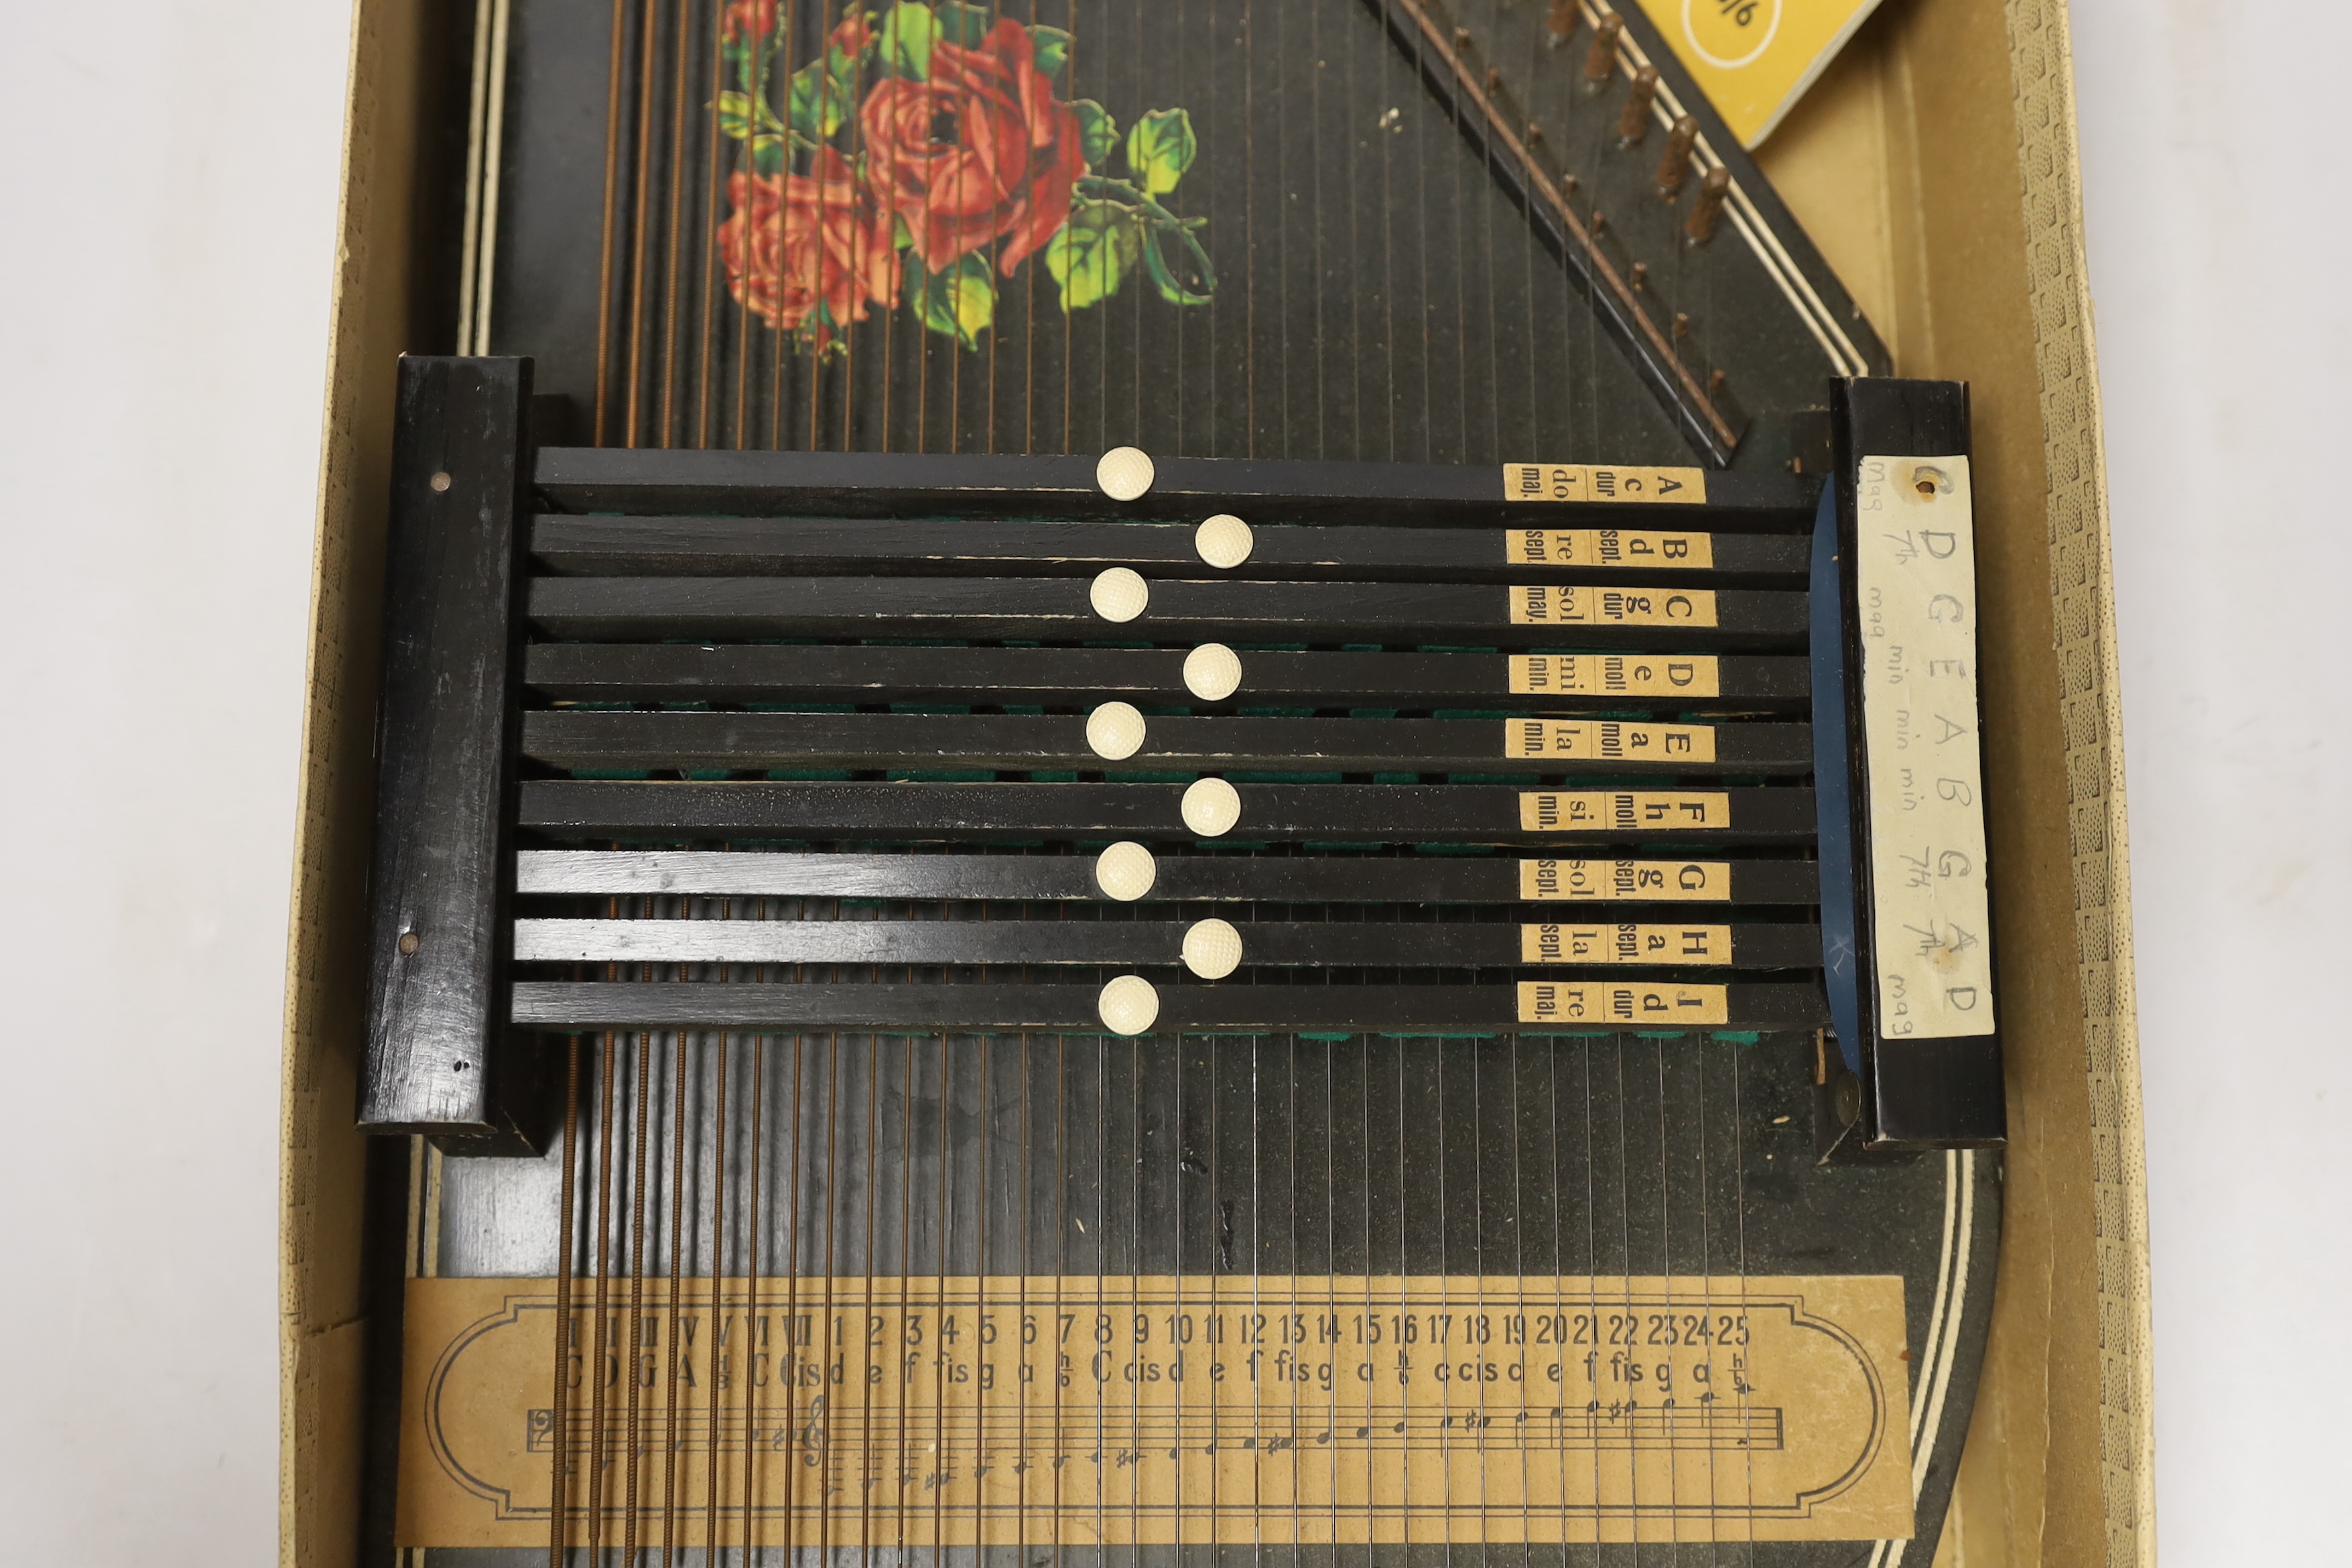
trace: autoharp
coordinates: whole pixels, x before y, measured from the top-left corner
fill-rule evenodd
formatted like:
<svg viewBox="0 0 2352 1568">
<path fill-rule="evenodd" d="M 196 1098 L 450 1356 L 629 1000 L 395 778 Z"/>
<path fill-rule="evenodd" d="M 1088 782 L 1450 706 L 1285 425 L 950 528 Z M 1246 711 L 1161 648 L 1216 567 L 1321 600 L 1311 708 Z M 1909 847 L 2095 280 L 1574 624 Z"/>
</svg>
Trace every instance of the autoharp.
<svg viewBox="0 0 2352 1568">
<path fill-rule="evenodd" d="M 1360 1561 L 1398 1545 L 1562 1565 L 1675 1542 L 1749 1563 L 1923 1562 L 1948 1505 L 1990 1311 L 2004 1119 L 1984 811 L 1968 390 L 1901 378 L 1842 287 L 1639 14 L 1564 4 L 856 7 L 642 2 L 593 16 L 483 6 L 457 354 L 402 361 L 392 479 L 362 1124 L 413 1144 L 400 1441 L 375 1484 L 404 1547 L 591 1563 L 874 1551 L 948 1563 L 1085 1551 L 1109 1568 L 1196 1546 Z"/>
</svg>

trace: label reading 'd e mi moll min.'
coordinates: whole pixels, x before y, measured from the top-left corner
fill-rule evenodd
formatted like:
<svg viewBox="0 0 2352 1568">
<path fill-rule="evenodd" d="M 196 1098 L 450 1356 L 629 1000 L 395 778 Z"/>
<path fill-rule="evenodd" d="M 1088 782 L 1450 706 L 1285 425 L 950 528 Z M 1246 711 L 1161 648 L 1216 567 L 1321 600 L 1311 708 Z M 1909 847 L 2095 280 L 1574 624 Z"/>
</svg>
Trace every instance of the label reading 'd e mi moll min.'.
<svg viewBox="0 0 2352 1568">
<path fill-rule="evenodd" d="M 1868 767 L 1878 1032 L 1888 1039 L 1976 1036 L 1994 1033 L 1977 673 L 1977 592 L 1968 458 L 1866 456 L 1861 459 L 1857 489 L 1856 564 L 1864 733 Z"/>
<path fill-rule="evenodd" d="M 397 1540 L 403 1546 L 550 1548 L 559 1507 L 567 1541 L 601 1540 L 701 1547 L 713 1529 L 721 1547 L 1027 1545 L 1890 1539 L 1912 1534 L 1902 1281 L 1897 1277 L 1087 1277 L 692 1279 L 633 1281 L 597 1324 L 592 1282 L 576 1282 L 562 1310 L 554 1279 L 416 1279 L 407 1285 Z M 558 1320 L 564 1320 L 561 1412 L 556 1402 Z"/>
</svg>

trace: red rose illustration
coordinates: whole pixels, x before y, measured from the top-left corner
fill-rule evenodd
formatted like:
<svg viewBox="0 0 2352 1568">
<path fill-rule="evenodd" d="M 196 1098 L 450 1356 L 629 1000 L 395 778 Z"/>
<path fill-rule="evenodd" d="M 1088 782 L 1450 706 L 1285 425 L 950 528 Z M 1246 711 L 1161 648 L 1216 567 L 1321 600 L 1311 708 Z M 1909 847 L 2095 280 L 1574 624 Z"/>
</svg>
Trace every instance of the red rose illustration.
<svg viewBox="0 0 2352 1568">
<path fill-rule="evenodd" d="M 1076 115 L 1034 68 L 1031 37 L 1010 19 L 1000 21 L 976 49 L 940 41 L 931 50 L 929 80 L 887 79 L 874 87 L 859 113 L 871 183 L 881 204 L 906 220 L 917 255 L 933 271 L 999 237 L 1007 237 L 998 264 L 1007 277 L 1068 220 L 1073 183 L 1086 173 Z"/>
<path fill-rule="evenodd" d="M 832 148 L 824 148 L 811 174 L 757 176 L 739 171 L 730 176 L 729 190 L 733 211 L 718 232 L 730 294 L 766 321 L 781 328 L 797 328 L 822 304 L 825 312 L 817 321 L 819 345 L 827 342 L 831 328 L 866 319 L 868 301 L 888 308 L 897 304 L 898 275 L 888 212 L 878 210 L 848 162 Z"/>
<path fill-rule="evenodd" d="M 775 30 L 777 0 L 730 0 L 722 16 L 721 30 L 723 37 L 730 41 L 761 40 Z"/>
</svg>

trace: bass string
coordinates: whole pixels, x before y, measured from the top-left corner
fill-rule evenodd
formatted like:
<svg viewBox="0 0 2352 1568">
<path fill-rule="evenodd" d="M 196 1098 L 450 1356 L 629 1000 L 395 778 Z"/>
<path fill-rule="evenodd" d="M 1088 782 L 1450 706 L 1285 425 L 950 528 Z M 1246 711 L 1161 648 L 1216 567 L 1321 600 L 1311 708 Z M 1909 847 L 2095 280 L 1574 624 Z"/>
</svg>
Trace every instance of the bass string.
<svg viewBox="0 0 2352 1568">
<path fill-rule="evenodd" d="M 682 274 L 681 258 L 685 192 L 688 184 L 687 145 L 688 71 L 692 41 L 693 0 L 678 0 L 673 45 L 670 157 L 666 181 L 668 210 L 663 276 L 664 296 L 660 349 L 657 355 L 661 384 L 657 446 L 667 448 L 674 445 L 677 379 L 680 353 L 677 333 Z"/>
<path fill-rule="evenodd" d="M 575 1238 L 575 1176 L 579 1112 L 581 1037 L 575 1033 L 567 1039 L 562 1141 L 560 1157 L 554 1363 L 551 1396 L 551 1508 L 550 1568 L 562 1568 L 570 1521 L 569 1474 L 572 1448 L 569 1400 L 570 1367 L 577 1331 L 572 1318 L 572 1288 Z"/>
<path fill-rule="evenodd" d="M 648 262 L 647 250 L 651 230 L 647 218 L 655 122 L 656 54 L 660 0 L 645 0 L 637 58 L 635 110 L 633 118 L 635 144 L 634 184 L 630 206 L 631 258 L 628 272 L 627 342 L 623 447 L 634 448 L 641 443 L 640 401 L 646 371 L 641 363 L 643 354 Z"/>
<path fill-rule="evenodd" d="M 628 16 L 625 0 L 614 0 L 610 49 L 600 238 L 593 445 L 601 447 L 606 442 L 609 399 L 609 366 L 613 324 L 613 293 L 617 209 L 619 198 L 618 166 L 625 53 Z"/>
</svg>

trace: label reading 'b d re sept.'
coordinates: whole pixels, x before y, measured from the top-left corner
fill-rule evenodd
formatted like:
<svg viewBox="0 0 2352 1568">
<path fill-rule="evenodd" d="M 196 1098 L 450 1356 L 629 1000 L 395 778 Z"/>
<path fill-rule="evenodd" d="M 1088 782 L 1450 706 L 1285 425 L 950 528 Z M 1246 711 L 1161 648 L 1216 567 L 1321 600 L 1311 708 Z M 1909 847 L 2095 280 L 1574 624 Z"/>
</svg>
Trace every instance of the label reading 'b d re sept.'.
<svg viewBox="0 0 2352 1568">
<path fill-rule="evenodd" d="M 1526 791 L 1518 795 L 1520 827 L 1526 832 L 1722 830 L 1731 826 L 1729 794 L 1722 791 Z"/>
<path fill-rule="evenodd" d="M 1573 503 L 1577 502 L 1699 504 L 1706 500 L 1706 470 L 1694 467 L 1638 467 L 1538 463 L 1510 463 L 1503 466 L 1505 500 L 1517 502 Z"/>
<path fill-rule="evenodd" d="M 1697 862 L 1531 858 L 1519 861 L 1519 897 L 1524 900 L 1727 901 L 1730 896 L 1731 868 L 1728 862 Z"/>
<path fill-rule="evenodd" d="M 1608 655 L 1546 655 L 1512 656 L 1509 660 L 1509 690 L 1512 695 L 1712 698 L 1720 694 L 1719 659 L 1713 656 Z"/>
<path fill-rule="evenodd" d="M 1507 590 L 1510 624 L 1568 626 L 1609 625 L 1656 626 L 1713 627 L 1717 625 L 1717 595 L 1707 590 L 1643 587 L 1615 588 L 1583 585 L 1514 585 Z"/>
<path fill-rule="evenodd" d="M 1527 528 L 1505 531 L 1505 560 L 1507 564 L 1673 569 L 1705 569 L 1713 567 L 1712 539 L 1710 533 L 1623 530 L 1562 530 Z"/>
<path fill-rule="evenodd" d="M 1506 720 L 1502 755 L 1516 759 L 1553 759 L 1707 763 L 1716 761 L 1716 737 L 1713 726 L 1550 719 Z"/>
</svg>

